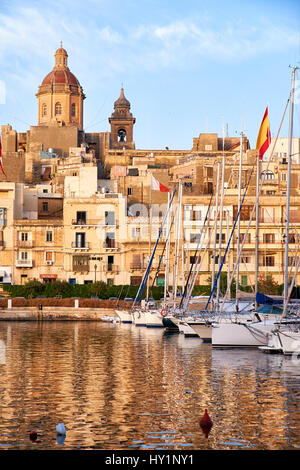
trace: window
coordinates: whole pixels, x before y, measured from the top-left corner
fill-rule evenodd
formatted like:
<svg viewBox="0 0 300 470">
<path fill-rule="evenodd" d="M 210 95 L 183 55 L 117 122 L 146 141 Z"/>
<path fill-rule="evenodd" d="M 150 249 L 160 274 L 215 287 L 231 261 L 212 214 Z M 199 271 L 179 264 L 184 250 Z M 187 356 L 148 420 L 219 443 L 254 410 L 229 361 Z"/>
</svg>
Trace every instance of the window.
<svg viewBox="0 0 300 470">
<path fill-rule="evenodd" d="M 253 207 L 251 206 L 244 205 L 241 207 L 240 216 L 240 220 L 242 221 L 246 221 L 250 219 L 250 216 L 252 212 Z M 238 206 L 233 206 L 233 218 L 236 219 L 238 214 Z"/>
<path fill-rule="evenodd" d="M 268 170 L 269 171 L 263 171 L 261 175 L 262 178 L 264 178 L 264 180 L 273 180 L 274 178 L 274 173 L 272 171 Z"/>
<path fill-rule="evenodd" d="M 75 103 L 72 103 L 71 108 L 71 116 L 74 117 L 76 116 L 76 107 Z"/>
<path fill-rule="evenodd" d="M 132 188 L 128 187 L 127 190 L 127 195 L 132 195 Z"/>
<path fill-rule="evenodd" d="M 218 232 L 216 235 L 216 242 L 218 243 L 220 240 L 220 235 Z M 226 234 L 222 233 L 222 238 L 221 236 L 222 240 L 221 239 L 222 243 L 225 243 L 225 235 Z"/>
<path fill-rule="evenodd" d="M 42 106 L 42 117 L 46 116 L 47 114 L 47 105 L 44 103 Z"/>
<path fill-rule="evenodd" d="M 105 245 L 103 245 L 107 248 L 115 248 L 115 234 L 113 233 L 107 233 L 107 234 L 105 241 Z"/>
<path fill-rule="evenodd" d="M 29 253 L 25 251 L 21 251 L 20 254 L 20 259 L 23 260 L 27 260 L 29 259 L 28 254 Z"/>
<path fill-rule="evenodd" d="M 61 115 L 62 113 L 62 107 L 61 103 L 57 102 L 55 105 L 55 115 Z"/>
<path fill-rule="evenodd" d="M 85 248 L 86 246 L 86 234 L 83 232 L 79 232 L 75 234 L 75 247 L 78 248 Z"/>
<path fill-rule="evenodd" d="M 46 242 L 53 242 L 53 232 L 51 231 L 47 231 L 46 234 Z"/>
<path fill-rule="evenodd" d="M 241 256 L 241 263 L 245 263 L 247 264 L 251 263 L 251 257 L 249 256 Z"/>
<path fill-rule="evenodd" d="M 107 264 L 107 270 L 109 271 L 113 271 L 114 260 L 114 256 L 110 255 L 109 257 L 108 255 Z"/>
<path fill-rule="evenodd" d="M 20 235 L 20 240 L 23 241 L 28 241 L 28 233 L 26 232 L 21 232 Z"/>
<path fill-rule="evenodd" d="M 206 177 L 211 178 L 213 177 L 213 167 L 205 167 L 206 169 Z"/>
<path fill-rule="evenodd" d="M 247 275 L 241 275 L 241 285 L 243 286 L 247 286 Z"/>
<path fill-rule="evenodd" d="M 247 235 L 244 233 L 240 233 L 240 243 L 242 243 L 245 236 L 246 235 L 245 243 L 251 243 L 251 235 L 249 232 Z"/>
<path fill-rule="evenodd" d="M 42 206 L 42 211 L 44 212 L 48 212 L 49 208 L 48 210 L 48 202 L 43 201 Z"/>
<path fill-rule="evenodd" d="M 48 262 L 48 261 L 52 262 L 53 260 L 53 252 L 51 251 L 46 251 L 45 254 L 45 261 Z"/>
<path fill-rule="evenodd" d="M 6 224 L 6 208 L 0 208 L 0 226 L 5 226 Z"/>
<path fill-rule="evenodd" d="M 281 176 L 281 181 L 287 181 L 287 174 L 286 173 L 282 173 Z"/>
<path fill-rule="evenodd" d="M 199 243 L 200 241 L 200 234 L 196 234 L 190 233 L 190 243 Z"/>
<path fill-rule="evenodd" d="M 275 265 L 275 256 L 264 256 L 263 259 L 263 266 L 270 267 L 274 267 Z"/>
<path fill-rule="evenodd" d="M 268 223 L 274 223 L 275 221 L 275 208 L 273 207 L 262 207 L 260 210 L 260 218 L 261 222 Z"/>
<path fill-rule="evenodd" d="M 293 243 L 292 244 L 296 243 L 296 234 L 294 233 L 289 233 L 289 243 Z"/>
<path fill-rule="evenodd" d="M 192 220 L 194 221 L 201 220 L 201 211 L 199 209 L 195 209 L 194 211 L 193 209 L 192 216 Z"/>
<path fill-rule="evenodd" d="M 132 227 L 132 238 L 140 238 L 141 234 L 141 228 L 139 227 Z"/>
<path fill-rule="evenodd" d="M 268 234 L 263 234 L 263 242 L 266 243 L 275 243 L 275 234 L 273 233 L 268 233 L 270 234 L 266 233 Z"/>
<path fill-rule="evenodd" d="M 115 225 L 115 212 L 111 211 L 105 211 L 105 225 Z"/>
<path fill-rule="evenodd" d="M 76 223 L 79 224 L 86 224 L 87 220 L 86 215 L 86 211 L 77 211 L 76 214 Z"/>
</svg>

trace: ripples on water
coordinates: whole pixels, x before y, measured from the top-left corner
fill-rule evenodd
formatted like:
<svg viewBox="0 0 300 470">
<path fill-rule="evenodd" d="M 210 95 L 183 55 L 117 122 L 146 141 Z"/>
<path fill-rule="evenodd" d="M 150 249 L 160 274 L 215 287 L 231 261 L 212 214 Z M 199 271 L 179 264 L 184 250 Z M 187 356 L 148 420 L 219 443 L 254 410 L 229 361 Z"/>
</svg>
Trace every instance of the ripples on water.
<svg viewBox="0 0 300 470">
<path fill-rule="evenodd" d="M 299 430 L 299 396 L 300 366 L 290 358 L 279 355 L 268 355 L 256 350 L 227 350 L 215 349 L 196 338 L 186 338 L 180 334 L 168 334 L 165 330 L 96 322 L 60 322 L 0 322 L 0 449 L 84 449 L 126 450 L 157 449 L 175 450 L 220 449 L 295 449 L 300 447 Z M 213 426 L 207 439 L 198 424 L 206 407 L 213 421 Z M 57 438 L 55 426 L 64 422 L 67 431 L 65 438 Z M 37 431 L 37 440 L 31 443 L 29 436 L 31 430 Z"/>
</svg>

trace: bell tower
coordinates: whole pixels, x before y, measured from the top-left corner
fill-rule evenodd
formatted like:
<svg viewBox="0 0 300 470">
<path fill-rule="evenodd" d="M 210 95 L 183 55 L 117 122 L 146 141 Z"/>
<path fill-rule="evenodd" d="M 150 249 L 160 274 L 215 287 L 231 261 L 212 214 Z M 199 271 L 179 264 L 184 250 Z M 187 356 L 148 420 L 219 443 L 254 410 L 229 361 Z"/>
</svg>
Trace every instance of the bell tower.
<svg viewBox="0 0 300 470">
<path fill-rule="evenodd" d="M 114 111 L 109 119 L 109 122 L 111 126 L 111 142 L 112 148 L 117 149 L 135 149 L 135 144 L 133 140 L 133 126 L 135 122 L 135 119 L 130 111 L 130 102 L 126 98 L 124 94 L 124 90 L 125 89 L 121 88 L 120 97 L 114 102 Z"/>
</svg>

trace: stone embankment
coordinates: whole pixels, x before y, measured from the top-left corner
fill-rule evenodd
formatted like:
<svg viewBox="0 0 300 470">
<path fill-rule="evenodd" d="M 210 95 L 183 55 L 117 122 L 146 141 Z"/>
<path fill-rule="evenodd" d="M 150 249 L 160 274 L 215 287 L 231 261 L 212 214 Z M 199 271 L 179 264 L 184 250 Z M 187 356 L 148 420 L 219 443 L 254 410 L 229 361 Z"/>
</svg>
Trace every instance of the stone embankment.
<svg viewBox="0 0 300 470">
<path fill-rule="evenodd" d="M 46 298 L 26 299 L 17 298 L 9 299 L 5 299 L 0 299 L 0 321 L 21 321 L 40 320 L 72 320 L 101 321 L 103 317 L 118 317 L 115 313 L 115 308 L 126 309 L 130 308 L 127 302 L 119 302 L 106 300 L 90 299 L 60 299 L 54 298 L 50 299 Z"/>
</svg>

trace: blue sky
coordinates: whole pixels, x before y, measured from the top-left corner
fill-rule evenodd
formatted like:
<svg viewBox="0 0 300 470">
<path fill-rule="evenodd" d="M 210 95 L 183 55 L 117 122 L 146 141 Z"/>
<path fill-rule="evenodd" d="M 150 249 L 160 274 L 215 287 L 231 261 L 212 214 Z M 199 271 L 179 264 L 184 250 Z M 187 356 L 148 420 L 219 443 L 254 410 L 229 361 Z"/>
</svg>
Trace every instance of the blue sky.
<svg viewBox="0 0 300 470">
<path fill-rule="evenodd" d="M 42 80 L 54 65 L 54 54 L 61 41 L 69 56 L 69 66 L 80 82 L 86 95 L 84 106 L 84 127 L 86 132 L 109 131 L 108 118 L 113 110 L 113 103 L 118 98 L 122 84 L 136 120 L 134 135 L 136 148 L 160 149 L 167 146 L 171 149 L 190 149 L 194 138 L 202 132 L 217 132 L 221 137 L 224 126 L 228 124 L 229 135 L 236 136 L 243 130 L 250 140 L 253 149 L 264 110 L 268 104 L 272 136 L 276 134 L 289 93 L 291 81 L 291 65 L 300 65 L 300 6 L 296 0 L 227 1 L 213 0 L 122 0 L 51 0 L 39 1 L 1 0 L 0 7 L 0 124 L 11 124 L 19 133 L 37 124 L 37 100 L 35 95 Z M 300 74 L 298 70 L 297 74 L 294 134 L 300 137 Z M 287 136 L 288 122 L 287 117 L 280 136 Z"/>
</svg>

